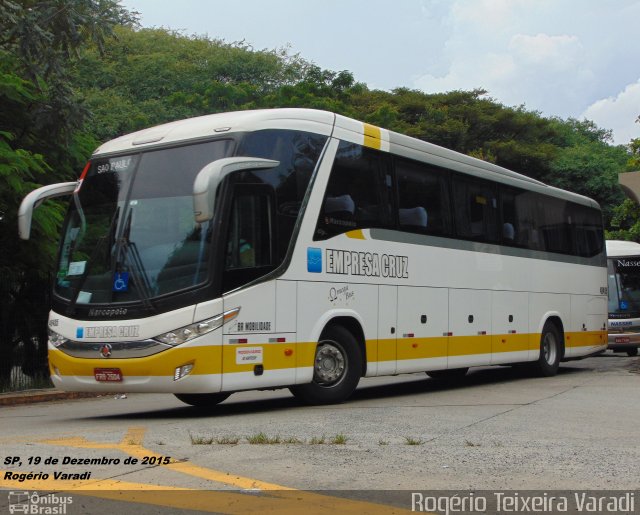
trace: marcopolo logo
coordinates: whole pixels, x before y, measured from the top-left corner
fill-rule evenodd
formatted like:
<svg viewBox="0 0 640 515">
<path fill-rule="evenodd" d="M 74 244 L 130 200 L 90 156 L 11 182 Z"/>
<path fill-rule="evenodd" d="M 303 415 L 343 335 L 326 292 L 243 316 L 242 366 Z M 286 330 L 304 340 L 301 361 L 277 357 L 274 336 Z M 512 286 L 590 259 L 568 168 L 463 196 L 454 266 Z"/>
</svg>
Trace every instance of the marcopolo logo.
<svg viewBox="0 0 640 515">
<path fill-rule="evenodd" d="M 71 496 L 63 496 L 58 494 L 52 493 L 41 495 L 37 492 L 19 491 L 10 491 L 8 495 L 9 514 L 20 513 L 40 515 L 63 515 L 67 513 L 67 506 L 74 502 Z"/>
<path fill-rule="evenodd" d="M 322 249 L 309 247 L 307 250 L 307 268 L 308 272 L 313 273 L 322 273 Z"/>
</svg>

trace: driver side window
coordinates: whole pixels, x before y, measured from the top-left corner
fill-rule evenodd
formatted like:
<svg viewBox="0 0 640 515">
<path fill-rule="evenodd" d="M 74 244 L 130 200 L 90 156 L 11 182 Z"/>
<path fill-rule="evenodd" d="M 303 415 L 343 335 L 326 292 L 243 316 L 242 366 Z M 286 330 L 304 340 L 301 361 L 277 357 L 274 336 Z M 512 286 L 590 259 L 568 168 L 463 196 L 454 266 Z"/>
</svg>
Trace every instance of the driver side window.
<svg viewBox="0 0 640 515">
<path fill-rule="evenodd" d="M 240 286 L 269 272 L 274 266 L 273 214 L 274 210 L 272 189 L 264 185 L 235 185 L 235 192 L 232 202 L 225 248 L 225 263 L 224 286 L 225 292 Z"/>
</svg>

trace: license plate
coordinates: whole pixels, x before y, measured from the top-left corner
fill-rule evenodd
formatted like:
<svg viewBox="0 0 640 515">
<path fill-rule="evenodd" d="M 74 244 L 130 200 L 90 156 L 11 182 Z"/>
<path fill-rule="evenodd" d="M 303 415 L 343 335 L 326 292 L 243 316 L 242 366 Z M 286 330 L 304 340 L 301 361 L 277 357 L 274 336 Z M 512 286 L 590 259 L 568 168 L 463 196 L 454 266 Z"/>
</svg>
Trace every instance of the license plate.
<svg viewBox="0 0 640 515">
<path fill-rule="evenodd" d="M 630 343 L 630 338 L 628 337 L 616 337 L 615 339 L 615 343 Z"/>
<path fill-rule="evenodd" d="M 121 370 L 118 368 L 94 368 L 94 374 L 95 380 L 99 382 L 122 382 L 123 378 Z"/>
</svg>

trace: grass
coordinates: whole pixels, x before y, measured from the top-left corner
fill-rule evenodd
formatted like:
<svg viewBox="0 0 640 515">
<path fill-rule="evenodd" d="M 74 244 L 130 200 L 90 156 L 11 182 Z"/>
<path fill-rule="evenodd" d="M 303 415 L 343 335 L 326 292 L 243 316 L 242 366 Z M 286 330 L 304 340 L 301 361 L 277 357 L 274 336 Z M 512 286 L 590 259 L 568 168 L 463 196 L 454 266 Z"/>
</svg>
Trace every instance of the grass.
<svg viewBox="0 0 640 515">
<path fill-rule="evenodd" d="M 279 435 L 271 437 L 267 436 L 264 432 L 259 432 L 259 433 L 246 437 L 248 443 L 253 445 L 274 444 L 278 444 L 283 443 Z"/>
<path fill-rule="evenodd" d="M 239 437 L 235 436 L 221 436 L 223 437 L 219 437 L 215 440 L 217 444 L 224 445 L 235 445 L 239 443 L 240 439 Z"/>
<path fill-rule="evenodd" d="M 214 444 L 227 445 L 234 445 L 239 443 L 240 438 L 236 436 L 225 436 L 219 437 L 194 435 L 190 433 L 189 435 L 192 445 L 210 445 Z"/>
<path fill-rule="evenodd" d="M 422 439 L 409 436 L 405 436 L 405 444 L 408 445 L 421 445 L 425 443 Z"/>
<path fill-rule="evenodd" d="M 194 445 L 210 445 L 213 443 L 214 439 L 213 437 L 207 437 L 196 435 L 194 435 L 190 433 L 189 436 L 190 436 L 191 444 Z"/>
<path fill-rule="evenodd" d="M 318 437 L 313 437 L 307 441 L 299 438 L 296 436 L 291 436 L 284 438 L 279 435 L 270 436 L 263 432 L 259 432 L 245 437 L 245 439 L 249 444 L 254 445 L 290 444 L 297 445 L 303 444 L 316 445 L 328 444 L 337 445 L 345 445 L 350 438 L 344 434 L 339 433 L 327 439 L 325 435 Z M 235 435 L 217 436 L 219 437 L 196 435 L 189 433 L 190 440 L 192 445 L 210 445 L 214 444 L 225 445 L 235 445 L 239 443 L 241 438 Z M 387 445 L 388 443 L 381 440 L 379 445 Z"/>
<path fill-rule="evenodd" d="M 335 436 L 331 438 L 330 443 L 336 445 L 343 445 L 347 443 L 348 438 L 345 434 L 340 433 L 335 435 Z"/>
</svg>

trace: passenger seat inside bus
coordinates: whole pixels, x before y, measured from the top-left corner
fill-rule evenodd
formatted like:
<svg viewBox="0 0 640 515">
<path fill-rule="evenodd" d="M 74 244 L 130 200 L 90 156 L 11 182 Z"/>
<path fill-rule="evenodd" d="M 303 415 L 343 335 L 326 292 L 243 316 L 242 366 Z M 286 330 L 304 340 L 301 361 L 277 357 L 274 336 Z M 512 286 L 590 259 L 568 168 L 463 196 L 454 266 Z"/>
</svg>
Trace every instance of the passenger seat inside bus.
<svg viewBox="0 0 640 515">
<path fill-rule="evenodd" d="M 515 241 L 515 229 L 512 223 L 507 222 L 503 224 L 503 240 L 511 241 Z"/>
<path fill-rule="evenodd" d="M 426 229 L 428 224 L 428 215 L 426 209 L 423 207 L 420 206 L 412 208 L 399 208 L 399 221 L 401 226 L 408 226 L 417 228 Z"/>
<path fill-rule="evenodd" d="M 354 200 L 350 195 L 346 194 L 336 197 L 328 197 L 325 199 L 324 210 L 325 215 L 344 220 L 353 220 L 356 208 Z"/>
</svg>

